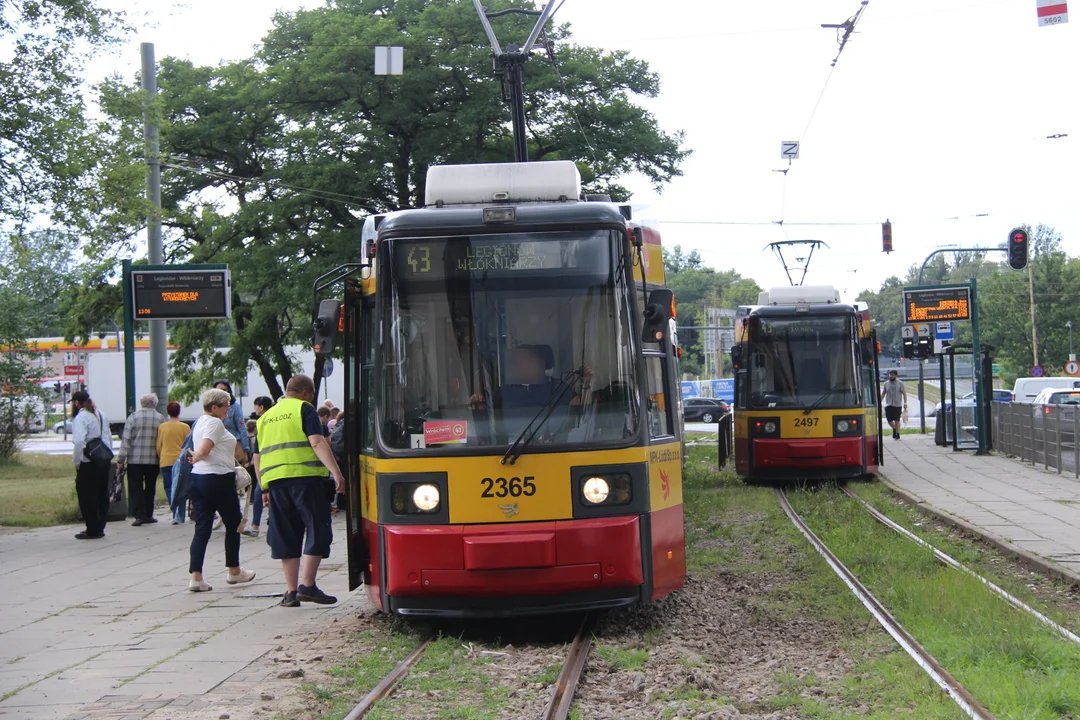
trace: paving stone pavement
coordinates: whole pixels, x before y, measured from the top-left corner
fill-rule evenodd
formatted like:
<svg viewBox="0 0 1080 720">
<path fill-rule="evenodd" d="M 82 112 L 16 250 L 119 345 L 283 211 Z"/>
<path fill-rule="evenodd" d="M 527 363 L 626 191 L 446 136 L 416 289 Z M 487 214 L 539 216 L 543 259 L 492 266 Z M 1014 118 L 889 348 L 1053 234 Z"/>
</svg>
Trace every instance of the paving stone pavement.
<svg viewBox="0 0 1080 720">
<path fill-rule="evenodd" d="M 1071 476 L 1043 470 L 999 454 L 977 456 L 971 451 L 953 451 L 951 447 L 940 447 L 934 444 L 932 435 L 902 435 L 900 440 L 885 439 L 886 461 L 878 474 L 896 489 L 932 510 L 937 510 L 959 520 L 998 544 L 1040 561 L 1051 570 L 1080 583 L 1080 482 Z"/>
<path fill-rule="evenodd" d="M 247 709 L 259 700 L 258 687 L 281 671 L 265 656 L 286 641 L 301 653 L 337 620 L 371 608 L 362 592 L 348 593 L 344 513 L 335 518 L 335 543 L 318 576 L 319 586 L 340 599 L 337 605 L 278 608 L 279 597 L 265 597 L 283 590 L 280 562 L 271 559 L 265 538 L 242 538 L 241 563 L 258 574 L 252 584 L 227 585 L 222 531 L 215 531 L 208 548 L 204 575 L 214 590 L 204 593 L 188 593 L 188 552 L 193 524 L 172 525 L 163 511 L 156 524 L 135 528 L 128 521 L 108 524 L 104 540 L 78 541 L 73 536 L 81 526 L 60 526 L 0 536 L 0 578 L 7 589 L 5 610 L 0 616 L 0 719 L 89 720 L 192 716 L 190 710 L 232 703 Z"/>
</svg>

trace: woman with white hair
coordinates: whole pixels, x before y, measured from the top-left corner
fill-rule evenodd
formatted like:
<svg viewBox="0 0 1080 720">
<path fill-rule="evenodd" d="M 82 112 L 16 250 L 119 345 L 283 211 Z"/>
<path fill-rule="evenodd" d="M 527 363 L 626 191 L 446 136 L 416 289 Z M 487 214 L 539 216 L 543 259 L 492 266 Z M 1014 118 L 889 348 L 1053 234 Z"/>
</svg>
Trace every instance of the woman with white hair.
<svg viewBox="0 0 1080 720">
<path fill-rule="evenodd" d="M 128 417 L 123 431 L 121 447 L 117 457 L 118 472 L 127 466 L 129 493 L 129 514 L 135 518 L 133 527 L 157 522 L 153 515 L 159 470 L 159 457 L 157 447 L 158 430 L 164 419 L 156 410 L 159 398 L 153 393 L 140 397 L 140 408 Z"/>
<path fill-rule="evenodd" d="M 226 582 L 230 584 L 245 583 L 255 578 L 255 572 L 242 569 L 240 565 L 240 537 L 239 530 L 242 514 L 236 490 L 234 450 L 237 440 L 226 428 L 223 422 L 230 410 L 230 393 L 215 388 L 204 393 L 202 400 L 204 414 L 195 424 L 192 430 L 192 448 L 189 452 L 193 465 L 189 483 L 189 498 L 192 504 L 195 529 L 190 548 L 190 566 L 191 578 L 188 589 L 193 592 L 211 591 L 213 587 L 203 580 L 203 565 L 207 546 L 211 536 L 215 512 L 221 516 L 225 532 L 225 551 L 228 574 Z"/>
</svg>

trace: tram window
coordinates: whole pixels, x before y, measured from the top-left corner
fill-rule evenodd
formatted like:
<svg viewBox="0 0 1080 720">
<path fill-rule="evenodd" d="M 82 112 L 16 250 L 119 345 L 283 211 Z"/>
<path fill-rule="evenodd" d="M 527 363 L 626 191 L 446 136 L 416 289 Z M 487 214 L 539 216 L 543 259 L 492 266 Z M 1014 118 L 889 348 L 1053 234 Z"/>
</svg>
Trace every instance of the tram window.
<svg viewBox="0 0 1080 720">
<path fill-rule="evenodd" d="M 664 365 L 667 359 L 662 356 L 647 356 L 645 359 L 646 377 L 648 391 L 647 413 L 650 437 L 672 436 L 671 412 L 666 400 L 664 376 Z"/>
<path fill-rule="evenodd" d="M 379 438 L 389 450 L 452 449 L 458 447 L 504 447 L 515 440 L 552 397 L 554 409 L 543 422 L 532 444 L 620 443 L 636 435 L 639 427 L 639 390 L 628 286 L 613 280 L 615 262 L 590 249 L 587 274 L 519 270 L 488 274 L 443 272 L 434 282 L 405 262 L 383 264 L 380 351 Z M 567 247 L 566 262 L 574 264 L 573 252 L 579 245 L 583 253 L 592 244 L 613 248 L 617 232 L 563 233 L 577 239 Z M 590 376 L 587 388 L 580 381 L 586 367 Z M 536 256 L 548 259 L 556 257 L 545 249 Z M 407 242 L 393 252 L 409 252 Z"/>
</svg>

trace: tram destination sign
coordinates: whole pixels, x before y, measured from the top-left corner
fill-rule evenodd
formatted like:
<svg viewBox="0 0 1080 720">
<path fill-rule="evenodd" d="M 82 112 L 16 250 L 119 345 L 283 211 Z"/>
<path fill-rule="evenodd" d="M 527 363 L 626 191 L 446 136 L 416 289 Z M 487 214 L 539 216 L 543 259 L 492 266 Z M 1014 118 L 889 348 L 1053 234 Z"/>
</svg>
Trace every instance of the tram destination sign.
<svg viewBox="0 0 1080 720">
<path fill-rule="evenodd" d="M 926 288 L 907 288 L 903 289 L 904 319 L 906 324 L 954 321 L 966 321 L 971 320 L 970 288 L 966 286 L 943 286 Z"/>
<path fill-rule="evenodd" d="M 394 274 L 399 278 L 407 280 L 430 280 L 454 277 L 485 276 L 509 276 L 547 274 L 605 274 L 609 268 L 607 232 L 596 233 L 550 233 L 550 237 L 542 240 L 520 240 L 507 235 L 453 239 L 441 238 L 400 243 L 394 250 L 393 259 Z"/>
<path fill-rule="evenodd" d="M 225 265 L 134 266 L 131 271 L 133 305 L 135 320 L 145 320 L 218 319 L 231 317 L 231 284 L 229 271 Z"/>
</svg>

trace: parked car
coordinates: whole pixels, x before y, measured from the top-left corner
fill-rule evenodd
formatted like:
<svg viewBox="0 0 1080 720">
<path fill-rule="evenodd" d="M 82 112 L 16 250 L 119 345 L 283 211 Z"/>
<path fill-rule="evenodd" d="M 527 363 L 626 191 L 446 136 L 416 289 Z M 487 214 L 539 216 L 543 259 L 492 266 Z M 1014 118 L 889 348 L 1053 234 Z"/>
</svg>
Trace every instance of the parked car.
<svg viewBox="0 0 1080 720">
<path fill-rule="evenodd" d="M 1036 398 L 1033 404 L 1038 405 L 1080 405 L 1080 389 L 1066 389 L 1044 388 Z"/>
<path fill-rule="evenodd" d="M 70 418 L 56 422 L 52 427 L 52 433 L 59 434 L 65 433 L 72 434 L 72 420 Z"/>
<path fill-rule="evenodd" d="M 993 389 L 992 402 L 1013 402 L 1013 392 L 1007 389 Z M 960 397 L 958 401 L 958 406 L 967 406 L 975 404 L 975 393 L 972 391 Z M 935 416 L 941 409 L 942 405 L 939 401 L 935 407 L 931 417 Z M 946 400 L 946 407 L 951 406 L 951 400 Z"/>
<path fill-rule="evenodd" d="M 730 410 L 727 403 L 721 399 L 702 397 L 690 397 L 683 400 L 683 417 L 686 422 L 699 422 L 710 423 L 719 422 L 720 418 Z"/>
</svg>

